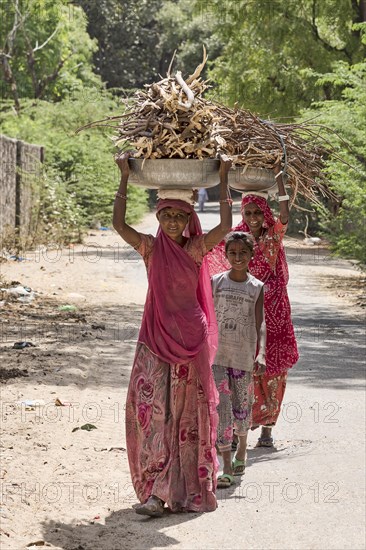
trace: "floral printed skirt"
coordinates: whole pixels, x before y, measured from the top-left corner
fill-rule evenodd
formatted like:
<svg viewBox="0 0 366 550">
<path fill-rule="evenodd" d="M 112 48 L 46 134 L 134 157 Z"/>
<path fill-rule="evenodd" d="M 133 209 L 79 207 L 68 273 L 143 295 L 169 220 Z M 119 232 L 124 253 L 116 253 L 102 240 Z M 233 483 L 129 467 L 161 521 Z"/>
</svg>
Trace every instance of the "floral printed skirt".
<svg viewBox="0 0 366 550">
<path fill-rule="evenodd" d="M 243 371 L 230 368 L 226 368 L 218 365 L 213 365 L 213 372 L 220 399 L 218 410 L 219 414 L 219 421 L 217 437 L 217 443 L 218 447 L 221 452 L 231 450 L 233 438 L 233 430 L 235 427 L 235 434 L 241 436 L 246 435 L 251 426 L 252 406 L 254 394 L 253 385 L 253 376 L 252 372 Z"/>
<path fill-rule="evenodd" d="M 265 374 L 260 376 L 254 376 L 254 402 L 252 412 L 252 430 L 260 426 L 266 426 L 270 427 L 275 425 L 279 415 L 286 387 L 287 375 L 287 371 L 283 372 L 285 373 L 269 376 Z"/>
<path fill-rule="evenodd" d="M 133 486 L 140 502 L 144 503 L 153 494 L 164 501 L 173 512 L 188 511 L 206 512 L 215 510 L 217 506 L 216 498 L 214 493 L 217 461 L 212 434 L 208 404 L 193 363 L 171 365 L 163 362 L 151 352 L 144 344 L 138 343 L 127 396 L 126 417 L 127 450 Z"/>
</svg>

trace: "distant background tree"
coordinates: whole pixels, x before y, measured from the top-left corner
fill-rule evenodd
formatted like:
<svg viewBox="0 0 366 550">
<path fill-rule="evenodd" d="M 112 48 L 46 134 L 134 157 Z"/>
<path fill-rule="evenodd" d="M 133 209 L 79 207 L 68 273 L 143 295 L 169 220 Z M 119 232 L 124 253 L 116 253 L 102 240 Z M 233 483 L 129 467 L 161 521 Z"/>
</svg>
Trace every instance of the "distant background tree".
<svg viewBox="0 0 366 550">
<path fill-rule="evenodd" d="M 83 8 L 88 18 L 88 33 L 98 41 L 98 50 L 94 54 L 94 61 L 97 72 L 109 88 L 135 89 L 158 79 L 160 75 L 165 76 L 174 51 L 178 51 L 174 67 L 187 74 L 195 69 L 202 59 L 202 45 L 205 44 L 211 60 L 215 58 L 222 49 L 218 36 L 212 37 L 214 29 L 214 21 L 208 24 L 206 16 L 199 11 L 194 12 L 194 0 L 142 0 L 138 2 L 134 0 L 102 0 L 98 2 L 87 0 L 77 0 L 76 4 Z"/>
<path fill-rule="evenodd" d="M 350 66 L 344 62 L 338 62 L 331 73 L 319 75 L 319 86 L 327 85 L 337 95 L 341 89 L 341 99 L 333 100 L 324 100 L 315 104 L 309 109 L 303 112 L 302 117 L 307 118 L 317 115 L 316 121 L 334 130 L 343 139 L 341 140 L 335 135 L 330 138 L 339 156 L 348 162 L 353 169 L 333 157 L 327 159 L 327 175 L 333 189 L 342 199 L 340 205 L 335 208 L 325 208 L 321 213 L 321 225 L 323 232 L 334 246 L 334 250 L 343 256 L 357 258 L 362 264 L 366 265 L 366 133 L 366 62 L 358 63 Z"/>
<path fill-rule="evenodd" d="M 87 21 L 83 10 L 70 4 L 65 0 L 57 0 L 46 3 L 41 0 L 8 0 L 7 8 L 3 13 L 3 20 L 0 28 L 1 94 L 2 99 L 12 98 L 16 110 L 19 111 L 21 106 L 21 98 L 31 98 L 58 101 L 73 89 L 81 86 L 101 86 L 101 80 L 93 73 L 92 54 L 97 48 L 97 43 L 89 37 L 86 31 Z"/>
<path fill-rule="evenodd" d="M 220 42 L 225 44 L 222 54 L 216 59 L 210 74 L 219 89 L 218 94 L 230 104 L 236 103 L 270 118 L 296 116 L 301 108 L 309 106 L 312 101 L 333 98 L 332 94 L 340 92 L 325 82 L 319 87 L 317 74 L 329 72 L 333 62 L 340 61 L 352 64 L 362 60 L 366 52 L 366 48 L 360 39 L 360 29 L 351 26 L 366 20 L 366 0 L 360 0 L 274 0 L 270 2 L 266 0 L 196 0 L 196 9 L 206 15 L 207 20 L 215 19 L 215 34 Z"/>
<path fill-rule="evenodd" d="M 77 0 L 77 4 L 82 7 L 88 18 L 88 31 L 91 37 L 97 39 L 99 48 L 94 55 L 94 61 L 97 72 L 109 88 L 139 88 L 155 79 L 160 70 L 159 43 L 160 27 L 155 17 L 162 4 L 162 0 L 101 0 L 97 2 L 88 0 Z"/>
<path fill-rule="evenodd" d="M 173 52 L 176 51 L 176 55 L 173 68 L 182 71 L 183 75 L 191 74 L 202 61 L 202 46 L 204 45 L 207 51 L 209 60 L 202 74 L 203 78 L 207 77 L 207 71 L 210 63 L 217 58 L 223 49 L 223 45 L 217 33 L 215 35 L 216 25 L 215 19 L 208 19 L 205 13 L 195 9 L 194 1 L 190 0 L 167 0 L 162 3 L 162 7 L 156 16 L 161 28 L 159 45 L 161 58 L 160 64 L 161 70 L 161 74 L 165 74 L 171 60 Z"/>
</svg>

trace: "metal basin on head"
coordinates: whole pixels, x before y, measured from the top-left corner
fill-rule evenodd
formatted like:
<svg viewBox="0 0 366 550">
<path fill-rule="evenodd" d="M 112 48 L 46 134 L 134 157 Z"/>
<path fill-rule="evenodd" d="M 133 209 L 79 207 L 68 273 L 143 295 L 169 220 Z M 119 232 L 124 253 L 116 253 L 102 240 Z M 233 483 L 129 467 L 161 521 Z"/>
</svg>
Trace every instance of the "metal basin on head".
<svg viewBox="0 0 366 550">
<path fill-rule="evenodd" d="M 167 189 L 180 189 L 207 187 L 207 188 L 216 186 L 220 180 L 219 173 L 220 161 L 215 159 L 205 159 L 201 160 L 195 159 L 136 159 L 130 158 L 129 161 L 130 174 L 128 182 L 134 185 L 152 189 L 164 188 Z"/>
<path fill-rule="evenodd" d="M 266 191 L 270 194 L 275 194 L 278 190 L 278 188 L 274 172 L 271 170 L 247 166 L 237 166 L 229 171 L 228 179 L 229 187 L 239 192 L 260 191 Z"/>
</svg>

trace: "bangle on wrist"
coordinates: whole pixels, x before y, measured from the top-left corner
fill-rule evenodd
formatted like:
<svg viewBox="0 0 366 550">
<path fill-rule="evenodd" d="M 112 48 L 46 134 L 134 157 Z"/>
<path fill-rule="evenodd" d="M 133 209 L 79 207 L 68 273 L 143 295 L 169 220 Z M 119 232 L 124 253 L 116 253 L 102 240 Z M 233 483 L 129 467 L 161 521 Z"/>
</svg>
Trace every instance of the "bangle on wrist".
<svg viewBox="0 0 366 550">
<path fill-rule="evenodd" d="M 117 197 L 122 199 L 127 200 L 127 196 L 122 194 L 118 192 L 116 192 L 115 195 L 116 199 Z"/>
<path fill-rule="evenodd" d="M 278 177 L 283 175 L 285 173 L 281 170 L 280 172 L 275 175 L 275 176 L 276 181 Z"/>
<path fill-rule="evenodd" d="M 223 199 L 219 200 L 219 203 L 228 203 L 230 207 L 232 205 L 233 201 L 231 198 L 225 198 L 227 199 Z"/>
<path fill-rule="evenodd" d="M 278 201 L 280 202 L 284 201 L 288 201 L 290 199 L 289 195 L 285 194 L 287 195 L 279 195 L 278 197 Z"/>
</svg>

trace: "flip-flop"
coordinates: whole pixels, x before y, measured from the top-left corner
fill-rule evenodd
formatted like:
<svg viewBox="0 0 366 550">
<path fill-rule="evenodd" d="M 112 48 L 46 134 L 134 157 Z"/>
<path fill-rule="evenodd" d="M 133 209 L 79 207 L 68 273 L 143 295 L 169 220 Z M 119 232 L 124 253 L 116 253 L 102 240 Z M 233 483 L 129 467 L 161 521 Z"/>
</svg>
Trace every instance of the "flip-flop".
<svg viewBox="0 0 366 550">
<path fill-rule="evenodd" d="M 232 475 L 228 474 L 222 474 L 218 476 L 217 481 L 217 488 L 227 488 L 231 486 L 233 484 L 234 480 Z"/>
<path fill-rule="evenodd" d="M 233 476 L 240 476 L 244 474 L 245 473 L 246 461 L 244 460 L 238 460 L 235 455 L 232 461 Z"/>
<path fill-rule="evenodd" d="M 256 443 L 255 447 L 273 447 L 274 445 L 274 441 L 273 437 L 259 437 L 258 440 L 257 445 Z"/>
</svg>

